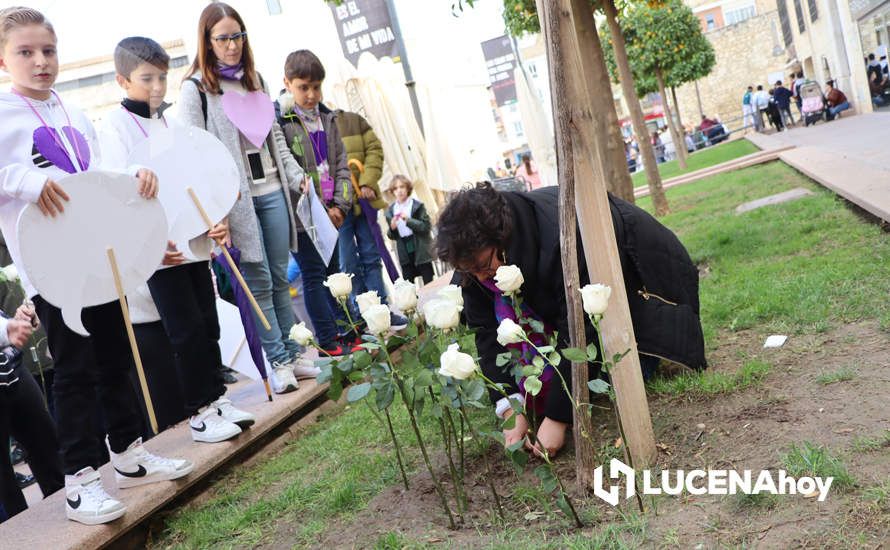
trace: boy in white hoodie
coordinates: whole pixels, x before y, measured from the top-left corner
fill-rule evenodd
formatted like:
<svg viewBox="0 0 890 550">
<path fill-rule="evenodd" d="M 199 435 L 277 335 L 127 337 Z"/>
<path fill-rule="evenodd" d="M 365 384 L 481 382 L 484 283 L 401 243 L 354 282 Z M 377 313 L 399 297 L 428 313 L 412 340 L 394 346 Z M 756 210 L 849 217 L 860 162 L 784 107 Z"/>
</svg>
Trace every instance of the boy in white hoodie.
<svg viewBox="0 0 890 550">
<path fill-rule="evenodd" d="M 148 281 L 148 287 L 173 350 L 185 396 L 185 408 L 194 441 L 214 443 L 230 439 L 255 422 L 252 414 L 236 409 L 226 397 L 222 373 L 222 359 L 218 343 L 220 331 L 215 304 L 215 297 L 209 264 L 210 246 L 204 246 L 208 260 L 187 261 L 171 241 L 161 267 Z M 151 136 L 153 131 L 163 131 L 168 125 L 179 125 L 176 121 L 164 116 L 169 56 L 155 40 L 143 37 L 124 38 L 117 46 L 114 55 L 117 82 L 127 92 L 120 109 L 111 110 L 104 119 L 99 134 L 104 166 L 111 169 L 124 169 L 134 148 Z M 206 235 L 218 241 L 225 241 L 228 237 L 228 225 L 223 221 Z M 210 244 L 207 237 L 197 237 L 203 242 L 198 246 Z M 180 182 L 164 181 L 164 186 L 180 185 Z"/>
<path fill-rule="evenodd" d="M 108 428 L 106 442 L 120 488 L 185 476 L 193 467 L 187 460 L 173 460 L 152 455 L 141 445 L 141 423 L 136 396 L 127 376 L 133 364 L 120 306 L 115 302 L 83 309 L 82 320 L 91 337 L 83 337 L 70 330 L 63 321 L 60 309 L 44 300 L 31 285 L 21 263 L 16 225 L 19 214 L 30 203 L 35 203 L 46 216 L 64 215 L 64 203 L 70 199 L 57 181 L 65 175 L 98 167 L 99 157 L 96 134 L 88 119 L 76 108 L 64 105 L 52 87 L 59 72 L 55 33 L 50 23 L 37 11 L 19 6 L 0 10 L 0 68 L 11 76 L 12 92 L 0 94 L 0 226 L 26 290 L 47 333 L 48 344 L 55 363 L 54 390 L 57 426 L 66 487 L 66 514 L 69 519 L 87 524 L 107 523 L 123 515 L 127 508 L 104 491 L 98 471 L 101 443 L 93 434 L 91 414 L 97 392 Z M 156 176 L 148 169 L 135 167 L 130 170 L 143 198 L 152 199 L 157 193 Z M 57 273 L 64 276 L 64 268 Z"/>
</svg>

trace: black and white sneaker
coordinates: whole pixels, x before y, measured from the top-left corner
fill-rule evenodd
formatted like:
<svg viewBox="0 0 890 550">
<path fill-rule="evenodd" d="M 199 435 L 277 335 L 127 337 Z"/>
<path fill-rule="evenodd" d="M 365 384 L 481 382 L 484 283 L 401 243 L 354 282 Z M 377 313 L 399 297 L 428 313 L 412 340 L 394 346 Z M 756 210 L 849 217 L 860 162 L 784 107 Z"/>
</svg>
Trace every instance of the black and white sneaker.
<svg viewBox="0 0 890 550">
<path fill-rule="evenodd" d="M 142 438 L 138 438 L 122 453 L 118 454 L 113 452 L 109 446 L 110 461 L 115 473 L 118 488 L 128 488 L 160 481 L 177 479 L 186 475 L 192 471 L 194 463 L 183 459 L 170 459 L 153 455 L 145 449 L 142 443 Z"/>
<path fill-rule="evenodd" d="M 101 482 L 100 473 L 91 467 L 86 467 L 75 474 L 65 476 L 66 508 L 66 515 L 69 520 L 76 521 L 88 525 L 96 525 L 106 523 L 119 518 L 126 512 L 126 507 L 119 501 L 106 494 Z"/>
<path fill-rule="evenodd" d="M 391 330 L 396 331 L 402 330 L 406 328 L 409 322 L 407 318 L 394 312 L 390 312 L 390 325 Z"/>
<path fill-rule="evenodd" d="M 243 429 L 247 428 L 254 424 L 256 420 L 255 416 L 249 412 L 236 408 L 229 399 L 223 396 L 211 403 L 210 407 L 215 407 L 221 417 L 227 421 L 232 423 Z"/>
<path fill-rule="evenodd" d="M 240 434 L 242 430 L 239 426 L 225 419 L 217 408 L 213 404 L 201 409 L 197 414 L 189 419 L 189 424 L 193 440 L 199 442 L 215 443 L 230 439 Z"/>
</svg>

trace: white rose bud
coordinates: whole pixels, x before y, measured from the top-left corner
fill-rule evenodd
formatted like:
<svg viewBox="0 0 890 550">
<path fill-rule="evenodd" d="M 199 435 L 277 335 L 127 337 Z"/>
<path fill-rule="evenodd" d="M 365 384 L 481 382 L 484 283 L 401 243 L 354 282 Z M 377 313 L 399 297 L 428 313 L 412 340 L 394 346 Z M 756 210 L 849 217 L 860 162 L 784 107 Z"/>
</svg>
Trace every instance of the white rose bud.
<svg viewBox="0 0 890 550">
<path fill-rule="evenodd" d="M 400 278 L 394 283 L 392 297 L 393 305 L 401 311 L 407 313 L 416 310 L 418 300 L 416 284 Z"/>
<path fill-rule="evenodd" d="M 446 351 L 441 354 L 439 374 L 459 380 L 463 380 L 469 378 L 477 369 L 476 361 L 469 355 L 459 351 L 459 347 L 457 343 L 450 344 Z"/>
<path fill-rule="evenodd" d="M 583 308 L 588 315 L 602 315 L 606 310 L 608 305 L 608 301 L 611 294 L 611 287 L 598 283 L 596 284 L 589 284 L 580 289 L 583 301 Z"/>
<path fill-rule="evenodd" d="M 423 309 L 423 313 L 427 323 L 432 327 L 444 330 L 449 330 L 457 327 L 460 321 L 460 312 L 463 306 L 459 306 L 450 301 L 436 298 L 425 303 Z"/>
<path fill-rule="evenodd" d="M 16 267 L 13 263 L 2 268 L 4 278 L 8 281 L 16 281 L 20 278 Z"/>
<path fill-rule="evenodd" d="M 436 294 L 436 298 L 450 301 L 458 306 L 463 306 L 462 290 L 458 285 L 450 284 L 441 288 Z"/>
<path fill-rule="evenodd" d="M 299 345 L 306 346 L 310 344 L 313 339 L 313 334 L 306 326 L 305 322 L 301 322 L 294 325 L 290 331 L 289 335 L 290 339 L 296 341 Z"/>
<path fill-rule="evenodd" d="M 352 274 L 340 273 L 336 273 L 329 276 L 323 284 L 328 287 L 332 295 L 337 299 L 343 299 L 350 295 L 352 291 Z"/>
<path fill-rule="evenodd" d="M 497 329 L 497 342 L 503 346 L 510 344 L 518 343 L 522 341 L 525 333 L 521 326 L 519 325 L 511 319 L 505 317 L 501 322 Z"/>
<path fill-rule="evenodd" d="M 518 292 L 524 280 L 521 270 L 516 265 L 507 265 L 498 268 L 494 278 L 496 286 L 505 294 L 510 295 Z"/>
<path fill-rule="evenodd" d="M 380 335 L 386 333 L 390 328 L 391 324 L 390 317 L 390 310 L 386 305 L 380 304 L 376 304 L 368 307 L 362 314 L 363 319 L 366 321 L 368 330 L 371 334 Z"/>
<path fill-rule="evenodd" d="M 367 292 L 360 294 L 356 296 L 356 301 L 359 308 L 360 313 L 362 314 L 371 306 L 376 305 L 380 305 L 381 303 L 380 297 L 378 296 L 376 291 L 367 291 Z"/>
</svg>

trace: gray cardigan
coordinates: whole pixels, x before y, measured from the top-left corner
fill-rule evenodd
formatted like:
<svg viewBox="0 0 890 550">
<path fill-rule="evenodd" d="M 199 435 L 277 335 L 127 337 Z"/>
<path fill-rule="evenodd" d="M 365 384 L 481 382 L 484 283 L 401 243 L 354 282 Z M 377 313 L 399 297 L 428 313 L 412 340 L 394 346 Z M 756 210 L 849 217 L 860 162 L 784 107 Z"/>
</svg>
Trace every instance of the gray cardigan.
<svg viewBox="0 0 890 550">
<path fill-rule="evenodd" d="M 257 217 L 254 210 L 250 187 L 251 181 L 246 168 L 238 129 L 229 120 L 223 111 L 220 94 L 206 93 L 207 105 L 206 130 L 221 140 L 236 161 L 241 177 L 240 195 L 229 214 L 229 225 L 233 244 L 241 250 L 242 262 L 263 262 L 263 253 Z M 266 143 L 277 167 L 287 205 L 290 225 L 290 250 L 297 250 L 297 234 L 295 218 L 295 206 L 300 195 L 299 187 L 304 177 L 304 171 L 289 152 L 282 130 L 277 122 L 273 122 L 272 130 L 266 139 Z M 187 80 L 182 83 L 179 104 L 180 117 L 183 123 L 205 129 L 205 122 L 200 94 L 194 81 Z"/>
</svg>

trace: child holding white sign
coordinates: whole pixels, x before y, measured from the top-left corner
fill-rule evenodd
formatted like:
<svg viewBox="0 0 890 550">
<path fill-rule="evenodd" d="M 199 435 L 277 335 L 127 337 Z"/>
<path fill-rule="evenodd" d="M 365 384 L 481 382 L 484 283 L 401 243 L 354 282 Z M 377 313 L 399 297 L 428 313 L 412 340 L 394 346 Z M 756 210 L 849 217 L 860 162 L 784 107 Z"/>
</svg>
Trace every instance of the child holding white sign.
<svg viewBox="0 0 890 550">
<path fill-rule="evenodd" d="M 83 338 L 65 325 L 60 309 L 39 296 L 22 268 L 16 223 L 23 208 L 34 202 L 46 216 L 63 216 L 68 195 L 56 181 L 69 174 L 96 168 L 100 162 L 95 130 L 80 110 L 64 104 L 52 88 L 59 70 L 55 30 L 39 11 L 17 6 L 0 11 L 0 67 L 12 77 L 11 93 L 0 93 L 0 168 L 0 226 L 25 288 L 47 333 L 48 344 L 55 363 L 54 389 L 56 417 L 66 488 L 66 514 L 69 519 L 87 524 L 107 523 L 123 515 L 127 507 L 104 491 L 98 470 L 101 442 L 94 436 L 90 418 L 97 389 L 108 428 L 107 443 L 119 486 L 130 486 L 181 477 L 191 472 L 192 464 L 185 460 L 173 460 L 152 455 L 142 446 L 140 414 L 136 408 L 137 399 L 128 377 L 133 361 L 120 305 L 116 301 L 82 309 L 82 322 L 92 336 Z M 148 169 L 130 169 L 144 199 L 153 199 L 157 192 L 156 176 Z M 60 269 L 56 275 L 65 277 L 65 269 Z"/>
<path fill-rule="evenodd" d="M 148 287 L 175 355 L 175 359 L 185 395 L 185 406 L 193 441 L 213 443 L 230 439 L 255 422 L 254 416 L 233 406 L 230 400 L 224 397 L 226 391 L 222 376 L 222 360 L 219 345 L 220 330 L 215 305 L 215 296 L 208 260 L 187 261 L 170 241 L 162 265 L 148 281 Z M 120 109 L 112 110 L 105 118 L 99 135 L 106 167 L 124 168 L 133 149 L 150 136 L 153 125 L 177 124 L 163 116 L 169 56 L 156 41 L 141 36 L 123 39 L 116 47 L 114 58 L 117 80 L 126 93 Z M 228 240 L 228 224 L 224 221 L 215 226 L 206 236 L 219 241 Z M 183 201 L 189 198 L 182 181 L 166 181 L 162 184 L 181 186 Z"/>
</svg>

